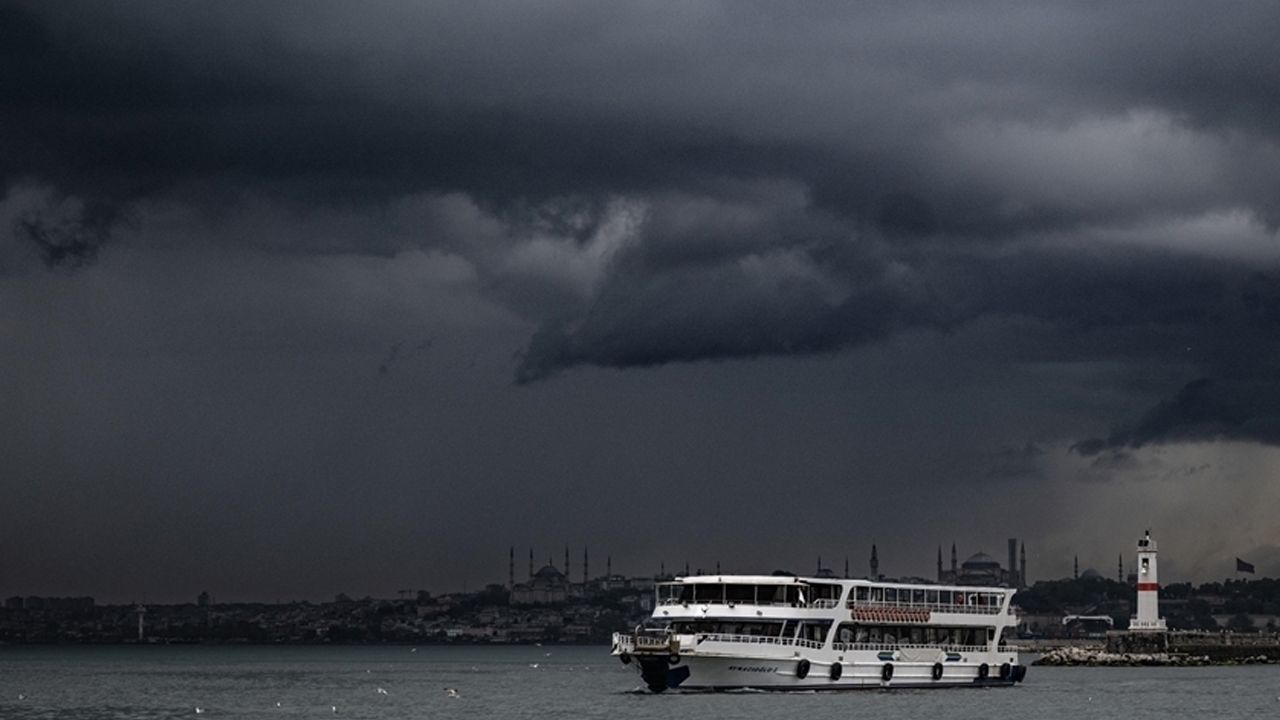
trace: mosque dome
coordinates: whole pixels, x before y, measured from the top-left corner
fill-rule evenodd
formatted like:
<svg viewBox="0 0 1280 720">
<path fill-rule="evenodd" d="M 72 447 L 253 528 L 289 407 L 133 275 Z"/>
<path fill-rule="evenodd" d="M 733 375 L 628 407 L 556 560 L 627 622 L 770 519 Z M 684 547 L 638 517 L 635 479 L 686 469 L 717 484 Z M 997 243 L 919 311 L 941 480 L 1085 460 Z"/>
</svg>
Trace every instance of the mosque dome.
<svg viewBox="0 0 1280 720">
<path fill-rule="evenodd" d="M 1097 579 L 1103 577 L 1095 568 L 1089 568 L 1080 573 L 1080 579 Z"/>
<path fill-rule="evenodd" d="M 982 552 L 978 552 L 963 562 L 962 567 L 967 570 L 976 570 L 999 569 L 1000 565 L 994 558 Z"/>
<path fill-rule="evenodd" d="M 563 582 L 565 575 L 552 565 L 546 565 L 539 569 L 534 576 L 534 580 L 541 580 L 545 582 Z"/>
</svg>

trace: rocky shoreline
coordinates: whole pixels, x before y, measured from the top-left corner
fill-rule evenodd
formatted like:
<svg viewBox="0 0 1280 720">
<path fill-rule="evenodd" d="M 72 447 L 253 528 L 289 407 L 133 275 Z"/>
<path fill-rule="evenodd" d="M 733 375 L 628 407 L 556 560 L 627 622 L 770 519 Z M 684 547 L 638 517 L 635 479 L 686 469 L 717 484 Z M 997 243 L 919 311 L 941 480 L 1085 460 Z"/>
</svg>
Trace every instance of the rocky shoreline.
<svg viewBox="0 0 1280 720">
<path fill-rule="evenodd" d="M 1166 666 L 1186 667 L 1218 665 L 1239 665 L 1280 664 L 1280 659 L 1273 659 L 1265 654 L 1237 657 L 1213 658 L 1209 655 L 1200 655 L 1185 653 L 1114 653 L 1099 649 L 1072 647 L 1063 647 L 1048 651 L 1032 664 L 1039 666 L 1090 666 L 1113 667 Z"/>
</svg>

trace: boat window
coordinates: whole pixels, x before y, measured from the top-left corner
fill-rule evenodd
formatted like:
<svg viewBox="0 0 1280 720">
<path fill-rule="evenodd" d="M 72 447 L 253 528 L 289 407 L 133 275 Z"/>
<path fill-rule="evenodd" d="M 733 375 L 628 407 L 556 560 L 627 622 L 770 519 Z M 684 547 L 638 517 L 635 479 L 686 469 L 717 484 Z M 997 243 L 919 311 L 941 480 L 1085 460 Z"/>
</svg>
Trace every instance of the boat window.
<svg viewBox="0 0 1280 720">
<path fill-rule="evenodd" d="M 869 588 L 865 586 L 859 586 L 855 588 L 855 599 L 860 602 L 864 602 L 868 600 L 869 596 Z"/>
<path fill-rule="evenodd" d="M 950 605 L 952 602 L 952 591 L 948 590 L 939 591 L 939 603 L 946 605 Z"/>
<path fill-rule="evenodd" d="M 882 602 L 884 599 L 884 588 L 880 587 L 870 587 L 870 602 Z"/>
<path fill-rule="evenodd" d="M 838 585 L 822 583 L 817 583 L 809 585 L 812 595 L 811 600 L 839 600 L 842 588 Z"/>
<path fill-rule="evenodd" d="M 761 585 L 756 588 L 756 602 L 760 604 L 779 604 L 785 602 L 785 590 L 784 586 Z"/>
<path fill-rule="evenodd" d="M 724 603 L 724 590 L 725 586 L 721 584 L 694 584 L 693 602 L 702 604 L 713 603 Z"/>
<path fill-rule="evenodd" d="M 725 585 L 725 598 L 728 603 L 755 603 L 755 586 L 749 585 L 731 585 Z"/>
<path fill-rule="evenodd" d="M 815 642 L 825 642 L 829 630 L 831 626 L 831 621 L 803 621 L 801 624 L 799 638 Z"/>
<path fill-rule="evenodd" d="M 1008 641 L 1012 640 L 1016 632 L 1016 628 L 1009 626 L 1005 626 L 1001 631 L 999 642 L 999 646 L 1002 648 L 1007 645 Z"/>
<path fill-rule="evenodd" d="M 939 600 L 939 591 L 937 590 L 930 589 L 926 591 L 926 602 L 929 604 L 938 604 Z"/>
</svg>

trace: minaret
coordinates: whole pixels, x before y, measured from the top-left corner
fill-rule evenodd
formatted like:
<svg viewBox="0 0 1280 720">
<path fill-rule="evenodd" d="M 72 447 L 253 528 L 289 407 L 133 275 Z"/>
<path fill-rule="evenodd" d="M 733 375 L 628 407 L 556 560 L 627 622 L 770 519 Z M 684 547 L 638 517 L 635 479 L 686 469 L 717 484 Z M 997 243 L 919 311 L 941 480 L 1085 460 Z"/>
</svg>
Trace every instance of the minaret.
<svg viewBox="0 0 1280 720">
<path fill-rule="evenodd" d="M 844 578 L 849 578 L 849 558 L 847 554 L 846 554 L 844 562 Z"/>
<path fill-rule="evenodd" d="M 1008 587 L 1017 588 L 1018 584 L 1016 561 L 1017 542 L 1016 538 L 1009 538 L 1007 541 L 1007 582 Z"/>
<path fill-rule="evenodd" d="M 1028 587 L 1028 581 L 1026 571 L 1026 561 L 1025 542 L 1022 542 L 1020 550 L 1020 559 L 1019 580 L 1021 584 L 1021 587 Z"/>
<path fill-rule="evenodd" d="M 1156 542 L 1152 540 L 1148 529 L 1143 538 L 1139 539 L 1137 545 L 1137 613 L 1130 621 L 1129 630 L 1137 632 L 1163 632 L 1167 630 L 1165 620 L 1159 617 L 1158 595 L 1157 550 Z"/>
<path fill-rule="evenodd" d="M 534 552 L 532 548 L 530 548 L 529 553 L 528 566 L 528 570 L 529 578 L 532 579 L 534 575 Z"/>
<path fill-rule="evenodd" d="M 563 573 L 564 573 L 566 582 L 570 582 L 570 557 L 568 544 L 566 545 L 564 555 L 564 564 Z"/>
<path fill-rule="evenodd" d="M 956 545 L 955 545 L 954 540 L 951 549 L 951 576 L 952 574 L 951 582 L 955 583 L 958 578 L 958 569 Z"/>
<path fill-rule="evenodd" d="M 583 557 L 583 583 L 584 585 L 588 583 L 589 576 L 588 575 L 588 549 L 584 544 Z"/>
<path fill-rule="evenodd" d="M 873 543 L 870 561 L 871 579 L 879 579 L 879 565 L 877 547 L 875 543 Z"/>
<path fill-rule="evenodd" d="M 607 555 L 606 566 L 606 577 L 612 577 L 611 566 L 611 555 Z"/>
<path fill-rule="evenodd" d="M 686 558 L 684 569 L 684 576 L 688 577 L 689 575 L 690 577 L 690 569 L 688 560 Z"/>
<path fill-rule="evenodd" d="M 1073 561 L 1073 579 L 1079 579 L 1078 560 L 1078 555 L 1075 555 Z"/>
<path fill-rule="evenodd" d="M 943 563 L 941 547 L 939 544 L 937 552 L 937 575 L 936 579 L 939 583 L 943 581 Z"/>
<path fill-rule="evenodd" d="M 721 568 L 720 561 L 716 560 L 716 569 L 715 571 L 717 575 L 721 575 Z"/>
<path fill-rule="evenodd" d="M 815 575 L 817 576 L 821 575 L 822 569 L 822 560 L 820 554 L 817 558 L 817 569 Z"/>
<path fill-rule="evenodd" d="M 511 546 L 509 553 L 509 588 L 514 588 L 515 583 L 514 580 L 514 546 Z"/>
<path fill-rule="evenodd" d="M 1123 559 L 1122 553 L 1118 557 L 1118 573 L 1117 577 L 1118 581 L 1122 583 L 1124 582 Z"/>
</svg>

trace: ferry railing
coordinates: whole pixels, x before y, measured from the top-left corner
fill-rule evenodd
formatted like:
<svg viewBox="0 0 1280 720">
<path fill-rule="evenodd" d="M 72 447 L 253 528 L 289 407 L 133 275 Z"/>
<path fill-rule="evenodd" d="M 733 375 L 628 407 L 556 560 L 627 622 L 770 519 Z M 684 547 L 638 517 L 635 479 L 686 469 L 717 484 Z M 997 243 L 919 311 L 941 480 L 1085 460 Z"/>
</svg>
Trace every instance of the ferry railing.
<svg viewBox="0 0 1280 720">
<path fill-rule="evenodd" d="M 904 601 L 850 600 L 847 604 L 847 608 L 864 607 L 882 609 L 919 609 L 940 612 L 967 614 L 988 614 L 993 615 L 1001 613 L 1001 605 L 993 605 L 955 604 Z"/>
<path fill-rule="evenodd" d="M 919 649 L 924 650 L 937 650 L 945 652 L 986 652 L 989 648 L 984 645 L 952 645 L 930 644 L 886 643 L 850 643 L 834 642 L 833 649 L 837 651 L 855 651 L 859 650 L 880 651 L 887 651 Z"/>
<path fill-rule="evenodd" d="M 715 633 L 704 633 L 697 636 L 698 642 L 723 642 L 788 646 L 796 646 L 817 649 L 821 649 L 825 644 L 821 641 L 817 641 L 801 638 Z"/>
<path fill-rule="evenodd" d="M 668 635 L 651 635 L 641 634 L 633 636 L 633 643 L 634 647 L 644 649 L 664 648 L 670 644 L 672 638 Z"/>
<path fill-rule="evenodd" d="M 747 601 L 699 599 L 697 601 L 669 598 L 659 600 L 657 604 L 661 606 L 682 606 L 687 607 L 704 605 L 727 606 L 732 607 L 740 605 L 754 607 L 776 607 L 806 609 L 831 609 L 839 607 L 840 601 L 836 599 L 819 599 L 804 603 L 794 602 L 759 602 Z"/>
<path fill-rule="evenodd" d="M 668 634 L 652 634 L 642 633 L 638 634 L 622 633 L 614 633 L 613 643 L 619 652 L 654 651 L 663 651 L 671 647 L 674 638 Z"/>
<path fill-rule="evenodd" d="M 772 636 L 719 633 L 697 633 L 695 637 L 695 643 L 710 642 L 725 642 L 762 645 L 795 646 L 816 649 L 824 648 L 824 642 L 800 638 Z M 666 650 L 675 636 L 614 633 L 614 644 L 619 652 L 632 652 L 650 650 Z"/>
<path fill-rule="evenodd" d="M 1015 614 L 1012 607 L 1005 611 L 1001 604 L 989 605 L 982 605 L 970 603 L 955 603 L 903 601 L 892 601 L 865 599 L 858 600 L 852 599 L 847 601 L 846 606 L 851 609 L 855 607 L 866 607 L 900 609 L 923 609 L 938 612 L 991 615 L 1002 614 Z M 761 602 L 712 599 L 697 599 L 664 598 L 658 600 L 658 606 L 725 606 L 734 607 L 740 605 L 755 607 L 779 607 L 803 609 L 833 609 L 839 607 L 840 601 L 836 599 L 818 599 L 803 603 L 797 602 Z"/>
<path fill-rule="evenodd" d="M 613 645 L 616 652 L 634 653 L 635 649 L 635 644 L 633 636 L 629 634 L 615 632 L 613 635 Z"/>
</svg>

